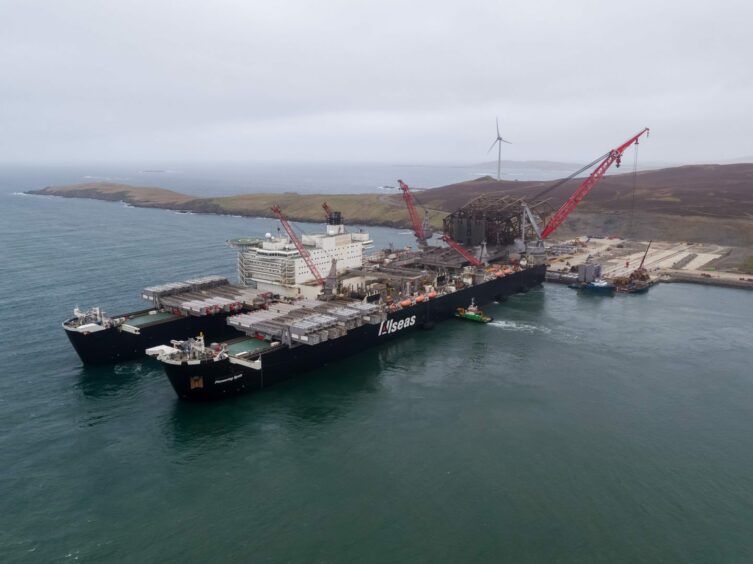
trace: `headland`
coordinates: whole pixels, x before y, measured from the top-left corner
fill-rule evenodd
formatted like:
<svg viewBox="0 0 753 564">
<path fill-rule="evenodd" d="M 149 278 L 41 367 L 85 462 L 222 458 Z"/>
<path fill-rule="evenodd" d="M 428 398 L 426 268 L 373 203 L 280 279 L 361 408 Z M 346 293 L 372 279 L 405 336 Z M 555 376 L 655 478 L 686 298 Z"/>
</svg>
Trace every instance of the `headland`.
<svg viewBox="0 0 753 564">
<path fill-rule="evenodd" d="M 606 176 L 559 229 L 555 238 L 562 241 L 581 236 L 581 242 L 588 236 L 636 241 L 652 240 L 687 244 L 710 245 L 720 252 L 714 267 L 742 276 L 753 273 L 753 164 L 731 164 L 727 165 L 693 165 Z M 340 210 L 350 223 L 410 229 L 410 219 L 399 194 L 328 194 L 268 193 L 215 197 L 196 197 L 161 188 L 98 182 L 61 186 L 52 186 L 28 192 L 33 194 L 123 202 L 138 207 L 160 208 L 197 213 L 224 214 L 257 217 L 273 217 L 271 206 L 279 205 L 290 219 L 296 221 L 321 222 L 323 217 L 321 205 L 325 200 L 334 208 Z M 420 193 L 421 205 L 428 211 L 431 225 L 440 229 L 444 216 L 481 195 L 497 194 L 526 199 L 555 183 L 551 181 L 497 181 L 489 176 L 469 181 L 425 190 Z M 581 179 L 572 179 L 546 194 L 554 210 L 575 190 Z M 677 273 L 675 279 L 687 278 L 687 273 Z"/>
</svg>

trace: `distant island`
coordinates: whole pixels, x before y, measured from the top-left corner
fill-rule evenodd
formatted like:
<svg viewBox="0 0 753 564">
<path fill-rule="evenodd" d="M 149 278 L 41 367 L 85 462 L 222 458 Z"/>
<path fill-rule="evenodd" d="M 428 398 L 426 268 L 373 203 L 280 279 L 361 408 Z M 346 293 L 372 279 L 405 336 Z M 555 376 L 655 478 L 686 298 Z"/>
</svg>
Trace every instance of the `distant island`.
<svg viewBox="0 0 753 564">
<path fill-rule="evenodd" d="M 727 165 L 693 165 L 606 176 L 556 234 L 560 238 L 586 234 L 622 236 L 626 238 L 700 242 L 753 249 L 753 164 L 731 164 Z M 409 217 L 399 194 L 332 194 L 262 193 L 224 197 L 200 198 L 161 188 L 97 182 L 31 190 L 31 194 L 125 202 L 134 206 L 206 213 L 262 217 L 273 217 L 270 206 L 278 204 L 292 220 L 314 222 L 323 221 L 322 202 L 327 201 L 332 208 L 340 210 L 349 223 L 405 228 L 410 228 Z M 479 195 L 493 193 L 530 198 L 555 182 L 549 181 L 497 181 L 489 176 L 474 180 L 421 191 L 420 201 L 429 211 L 431 223 L 436 228 L 440 227 L 444 216 Z M 558 207 L 575 189 L 580 179 L 567 182 L 546 195 L 553 209 Z"/>
</svg>

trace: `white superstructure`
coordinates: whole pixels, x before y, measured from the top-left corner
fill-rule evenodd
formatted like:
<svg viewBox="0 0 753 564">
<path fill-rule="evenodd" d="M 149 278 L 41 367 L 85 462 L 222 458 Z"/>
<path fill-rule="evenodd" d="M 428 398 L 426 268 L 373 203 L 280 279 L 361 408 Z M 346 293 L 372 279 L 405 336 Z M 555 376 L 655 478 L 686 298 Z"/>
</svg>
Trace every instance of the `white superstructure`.
<svg viewBox="0 0 753 564">
<path fill-rule="evenodd" d="M 241 284 L 254 287 L 261 291 L 270 291 L 281 295 L 296 296 L 303 294 L 312 294 L 299 286 L 311 284 L 315 278 L 293 243 L 288 237 L 274 237 L 269 234 L 263 239 L 237 239 L 227 242 L 238 250 L 238 273 Z M 361 232 L 352 233 L 346 232 L 343 223 L 331 223 L 326 226 L 326 232 L 312 235 L 302 235 L 301 240 L 316 267 L 324 277 L 331 271 L 332 259 L 336 260 L 338 274 L 363 266 L 365 249 L 370 248 L 373 243 L 367 233 Z M 316 293 L 321 289 L 317 285 Z"/>
</svg>

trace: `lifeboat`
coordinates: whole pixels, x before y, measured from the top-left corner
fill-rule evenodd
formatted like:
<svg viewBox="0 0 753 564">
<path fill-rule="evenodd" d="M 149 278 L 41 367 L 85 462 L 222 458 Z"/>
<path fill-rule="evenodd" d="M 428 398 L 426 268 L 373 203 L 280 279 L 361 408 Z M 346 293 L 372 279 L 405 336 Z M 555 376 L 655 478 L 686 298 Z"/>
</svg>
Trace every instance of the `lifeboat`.
<svg viewBox="0 0 753 564">
<path fill-rule="evenodd" d="M 412 304 L 411 300 L 407 299 L 402 301 L 401 300 L 400 305 L 403 307 L 410 307 Z"/>
<path fill-rule="evenodd" d="M 437 296 L 437 292 L 432 290 L 432 291 L 428 293 L 428 298 L 432 299 L 436 297 Z"/>
<path fill-rule="evenodd" d="M 427 298 L 423 295 L 420 295 L 415 298 L 416 303 L 420 303 L 424 301 Z"/>
</svg>

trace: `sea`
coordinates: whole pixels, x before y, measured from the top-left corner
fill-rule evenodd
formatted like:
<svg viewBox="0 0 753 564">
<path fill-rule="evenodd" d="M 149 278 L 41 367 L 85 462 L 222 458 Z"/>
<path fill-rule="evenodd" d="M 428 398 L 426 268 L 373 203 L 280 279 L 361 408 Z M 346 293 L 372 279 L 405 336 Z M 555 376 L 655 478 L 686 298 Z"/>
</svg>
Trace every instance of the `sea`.
<svg viewBox="0 0 753 564">
<path fill-rule="evenodd" d="M 421 188 L 474 178 L 477 166 L 331 165 L 121 166 L 1 166 L 0 180 L 0 562 L 448 562 L 751 562 L 753 555 L 753 295 L 741 290 L 677 284 L 659 285 L 643 296 L 587 297 L 560 285 L 546 285 L 485 309 L 495 320 L 487 325 L 449 321 L 312 372 L 257 394 L 204 405 L 179 402 L 156 361 L 146 360 L 101 367 L 83 367 L 59 325 L 76 307 L 100 305 L 113 315 L 142 307 L 139 290 L 148 285 L 214 273 L 234 278 L 235 253 L 225 243 L 229 238 L 262 235 L 277 228 L 272 219 L 190 214 L 130 207 L 121 203 L 24 195 L 24 191 L 49 185 L 101 180 L 165 187 L 200 195 L 236 194 L 255 190 L 336 193 L 387 190 L 400 178 Z M 378 247 L 412 245 L 409 231 L 368 227 Z M 304 232 L 317 232 L 321 225 L 297 224 Z"/>
</svg>

